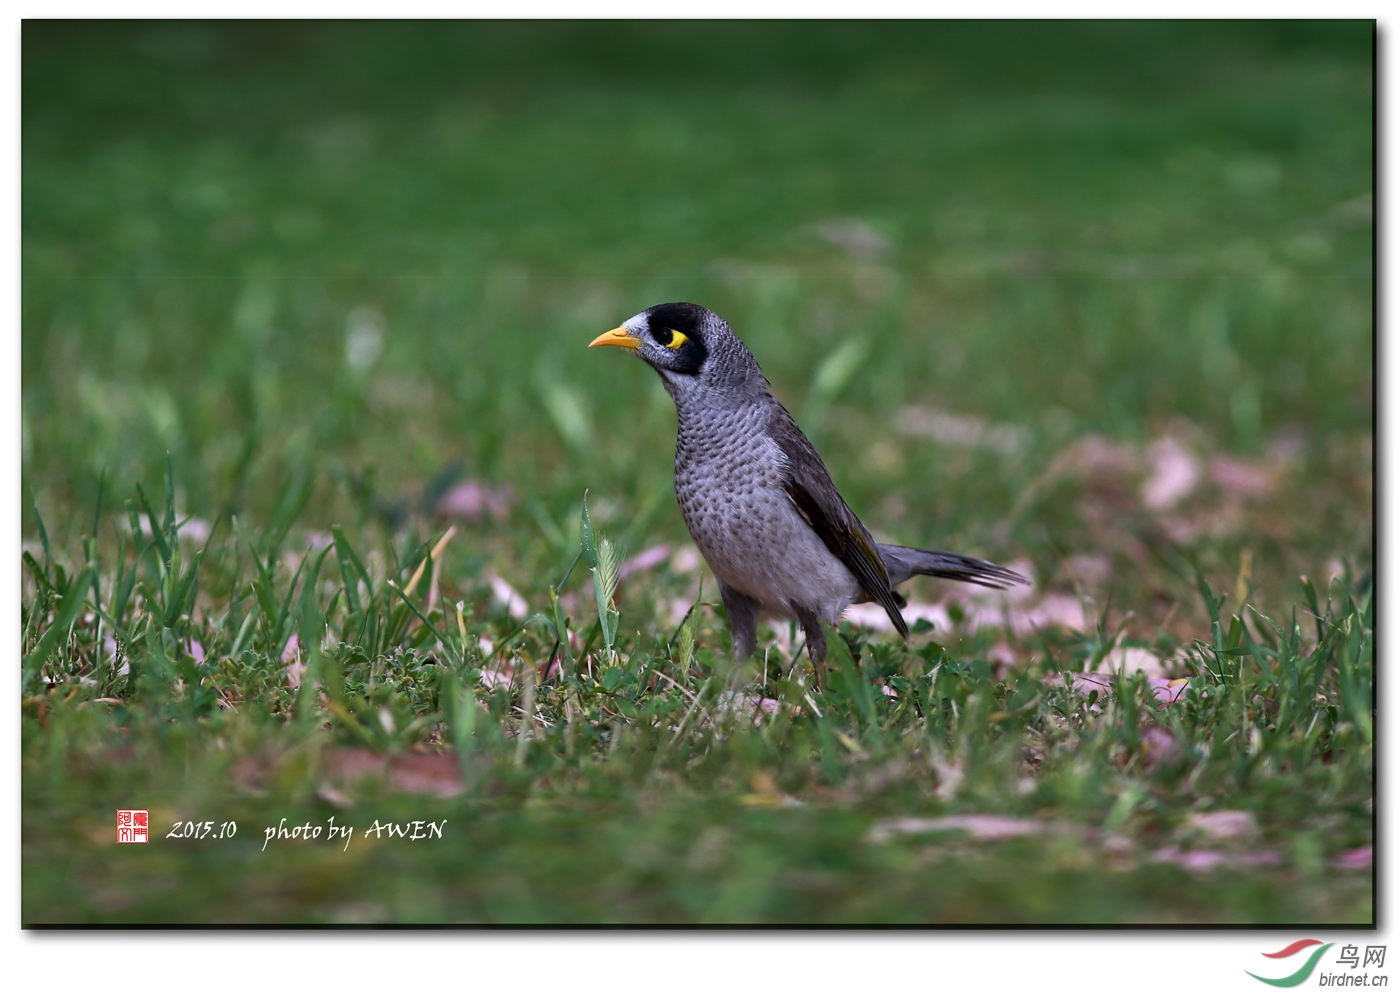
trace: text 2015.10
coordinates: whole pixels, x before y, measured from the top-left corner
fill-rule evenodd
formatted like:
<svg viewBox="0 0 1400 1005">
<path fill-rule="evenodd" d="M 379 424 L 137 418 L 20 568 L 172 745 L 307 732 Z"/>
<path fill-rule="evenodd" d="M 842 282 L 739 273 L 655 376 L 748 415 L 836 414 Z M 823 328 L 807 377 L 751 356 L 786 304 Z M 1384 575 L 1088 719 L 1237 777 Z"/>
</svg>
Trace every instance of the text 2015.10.
<svg viewBox="0 0 1400 1005">
<path fill-rule="evenodd" d="M 234 837 L 237 831 L 237 825 L 235 821 L 214 822 L 210 821 L 176 821 L 165 838 L 183 838 L 198 839 L 213 838 L 217 839 Z"/>
</svg>

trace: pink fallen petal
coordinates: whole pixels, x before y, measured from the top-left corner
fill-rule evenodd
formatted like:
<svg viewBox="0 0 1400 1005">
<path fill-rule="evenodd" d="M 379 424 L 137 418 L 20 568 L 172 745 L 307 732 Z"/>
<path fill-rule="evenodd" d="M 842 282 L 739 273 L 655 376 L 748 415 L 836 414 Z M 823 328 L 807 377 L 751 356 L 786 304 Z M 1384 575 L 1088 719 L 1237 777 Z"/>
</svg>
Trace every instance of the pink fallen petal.
<svg viewBox="0 0 1400 1005">
<path fill-rule="evenodd" d="M 670 600 L 669 605 L 669 620 L 671 625 L 679 625 L 690 611 L 694 602 L 694 598 L 677 597 Z M 781 634 L 786 635 L 785 626 Z"/>
<path fill-rule="evenodd" d="M 440 517 L 451 519 L 479 520 L 486 512 L 498 520 L 504 520 L 509 515 L 508 498 L 504 491 L 492 489 L 476 481 L 464 481 L 451 486 L 438 500 L 434 510 Z"/>
<path fill-rule="evenodd" d="M 1081 600 L 1068 594 L 1050 593 L 1036 600 L 1034 586 L 1018 585 L 1003 591 L 987 591 L 965 592 L 950 586 L 947 591 L 964 609 L 963 619 L 957 627 L 959 631 L 975 631 L 985 628 L 1007 628 L 1015 635 L 1029 635 L 1047 627 L 1060 626 L 1083 632 L 1088 624 Z M 903 609 L 904 620 L 911 626 L 921 619 L 930 622 L 936 631 L 945 632 L 954 628 L 946 603 L 930 604 L 913 602 Z M 853 604 L 844 614 L 844 619 L 862 627 L 893 633 L 893 627 L 886 612 L 876 603 Z"/>
<path fill-rule="evenodd" d="M 1345 851 L 1333 858 L 1334 867 L 1346 870 L 1370 870 L 1373 866 L 1373 848 L 1370 844 Z"/>
<path fill-rule="evenodd" d="M 913 406 L 903 411 L 899 428 L 910 434 L 925 436 L 947 446 L 984 448 L 1008 455 L 1020 454 L 1030 441 L 1030 432 L 1026 427 L 989 423 L 975 416 L 959 415 L 938 411 L 921 406 Z"/>
<path fill-rule="evenodd" d="M 907 624 L 911 627 L 921 620 L 926 621 L 933 626 L 934 631 L 945 631 L 951 624 L 945 604 L 912 602 L 905 607 L 903 612 Z M 884 614 L 883 609 L 873 604 L 865 604 L 852 608 Z M 885 622 L 888 626 L 888 615 L 885 615 Z"/>
<path fill-rule="evenodd" d="M 1205 872 L 1220 868 L 1238 868 L 1282 865 L 1285 857 L 1279 852 L 1268 850 L 1249 851 L 1233 854 L 1211 849 L 1201 849 L 1183 850 L 1173 845 L 1159 849 L 1151 858 L 1158 863 L 1174 864 L 1193 872 Z"/>
<path fill-rule="evenodd" d="M 701 557 L 699 551 L 692 545 L 684 545 L 676 549 L 672 559 L 671 566 L 673 571 L 679 574 L 686 574 L 699 568 L 701 564 Z"/>
<path fill-rule="evenodd" d="M 1089 704 L 1091 708 L 1097 708 L 1097 699 L 1105 697 L 1112 692 L 1113 679 L 1112 675 L 1096 673 L 1076 673 L 1071 675 L 1074 688 L 1087 695 L 1097 695 L 1096 699 Z"/>
<path fill-rule="evenodd" d="M 873 603 L 854 604 L 844 612 L 843 619 L 860 627 L 876 630 L 894 631 L 887 612 L 877 604 Z M 912 625 L 916 619 L 912 618 L 907 612 L 909 608 L 905 608 L 905 621 Z M 929 618 L 936 626 L 941 623 Z M 946 618 L 941 624 L 947 624 Z"/>
<path fill-rule="evenodd" d="M 864 628 L 891 632 L 895 631 L 886 611 L 876 603 L 862 603 L 853 605 L 847 609 L 843 615 L 843 619 Z M 935 631 L 945 631 L 953 626 L 945 605 L 911 602 L 902 611 L 906 623 L 911 627 L 921 620 L 929 622 Z"/>
<path fill-rule="evenodd" d="M 1192 871 L 1207 871 L 1226 864 L 1228 860 L 1224 852 L 1206 849 L 1196 849 L 1185 851 L 1175 847 L 1164 847 L 1153 854 L 1153 860 L 1160 863 L 1175 864 Z"/>
<path fill-rule="evenodd" d="M 1113 573 L 1113 561 L 1108 555 L 1094 554 L 1084 554 L 1069 557 L 1063 562 L 1070 573 L 1078 583 L 1084 586 L 1094 586 L 1108 579 Z"/>
<path fill-rule="evenodd" d="M 1086 631 L 1088 623 L 1082 603 L 1078 598 L 1065 594 L 1046 594 L 1035 606 L 1025 610 L 1011 613 L 1008 624 L 1015 635 L 1031 635 L 1042 629 L 1057 626 L 1065 627 L 1078 632 Z M 1000 617 L 996 623 L 1006 623 Z M 981 622 L 980 616 L 974 621 Z"/>
<path fill-rule="evenodd" d="M 1195 541 L 1206 528 L 1200 519 L 1187 519 L 1163 515 L 1160 519 L 1160 525 L 1165 536 L 1174 543 L 1184 545 Z"/>
<path fill-rule="evenodd" d="M 281 655 L 281 662 L 286 668 L 286 679 L 291 688 L 299 688 L 304 670 L 304 664 L 301 658 L 298 635 L 293 633 L 287 641 Z"/>
<path fill-rule="evenodd" d="M 529 606 L 527 602 L 512 585 L 499 576 L 493 574 L 488 581 L 496 602 L 506 606 L 511 617 L 519 620 L 525 618 L 529 612 Z"/>
<path fill-rule="evenodd" d="M 353 747 L 330 747 L 323 755 L 323 766 L 326 774 L 343 781 L 349 781 L 365 775 L 377 773 L 384 768 L 386 759 L 384 754 L 363 748 Z"/>
<path fill-rule="evenodd" d="M 1278 468 L 1273 465 L 1239 460 L 1223 456 L 1212 459 L 1207 468 L 1211 479 L 1227 493 L 1249 498 L 1265 498 L 1273 492 L 1278 481 Z"/>
<path fill-rule="evenodd" d="M 776 699 L 747 695 L 741 692 L 728 691 L 721 694 L 716 704 L 718 710 L 724 712 L 736 712 L 750 708 L 754 713 L 754 724 L 763 725 L 763 718 L 778 713 L 781 704 Z"/>
<path fill-rule="evenodd" d="M 1309 439 L 1306 433 L 1296 426 L 1278 433 L 1270 442 L 1267 449 L 1267 455 L 1272 462 L 1283 467 L 1291 465 L 1301 459 L 1308 449 Z"/>
<path fill-rule="evenodd" d="M 976 840 L 1000 840 L 1037 834 L 1045 828 L 1040 821 L 1001 816 L 970 814 L 933 818 L 901 818 L 874 824 L 867 836 L 867 840 L 877 844 L 884 843 L 897 835 L 950 831 L 963 831 Z"/>
<path fill-rule="evenodd" d="M 389 784 L 395 791 L 432 794 L 442 796 L 455 796 L 463 791 L 460 775 L 460 760 L 454 751 L 407 751 L 394 757 L 389 765 Z"/>
<path fill-rule="evenodd" d="M 1161 658 L 1150 650 L 1137 647 L 1117 647 L 1108 654 L 1102 665 L 1107 668 L 1128 673 L 1144 673 L 1152 680 L 1161 679 L 1164 668 Z"/>
<path fill-rule="evenodd" d="M 1184 678 L 1170 679 L 1162 677 L 1154 677 L 1148 676 L 1148 682 L 1160 704 L 1159 707 L 1164 707 L 1180 699 L 1183 693 L 1190 683 L 1190 679 Z"/>
<path fill-rule="evenodd" d="M 191 640 L 189 644 L 189 655 L 198 663 L 203 663 L 206 658 L 205 650 L 199 641 L 195 640 Z"/>
<path fill-rule="evenodd" d="M 1149 726 L 1141 732 L 1141 748 L 1144 760 L 1149 766 L 1175 758 L 1179 752 L 1178 746 L 1174 737 L 1168 730 L 1158 726 Z"/>
<path fill-rule="evenodd" d="M 287 666 L 285 677 L 288 685 L 295 689 L 299 688 L 305 668 L 303 662 L 297 661 Z"/>
<path fill-rule="evenodd" d="M 987 652 L 987 659 L 994 665 L 999 665 L 1013 666 L 1021 662 L 1022 656 L 1006 642 L 998 639 Z"/>
<path fill-rule="evenodd" d="M 390 756 L 361 748 L 331 748 L 324 756 L 324 769 L 327 776 L 344 784 L 366 777 L 378 776 L 386 779 L 394 791 L 452 796 L 461 793 L 459 759 L 454 753 L 446 751 L 412 751 Z"/>
<path fill-rule="evenodd" d="M 1097 480 L 1109 480 L 1121 477 L 1134 469 L 1138 462 L 1135 452 L 1126 445 L 1116 443 L 1096 434 L 1088 434 L 1073 442 L 1051 462 L 1047 473 L 1057 473 L 1066 472 Z"/>
<path fill-rule="evenodd" d="M 488 688 L 507 688 L 513 685 L 514 678 L 513 670 L 504 671 L 493 669 L 484 669 L 481 674 L 481 683 Z"/>
<path fill-rule="evenodd" d="M 186 517 L 176 514 L 176 537 L 197 544 L 203 543 L 208 537 L 212 529 L 208 521 L 195 517 Z M 147 514 L 139 514 L 137 523 L 133 528 L 138 527 L 145 536 L 152 536 L 152 525 Z"/>
<path fill-rule="evenodd" d="M 208 538 L 212 529 L 208 521 L 196 517 L 192 517 L 183 521 L 178 527 L 176 532 L 179 539 L 189 541 L 195 544 L 203 544 Z"/>
<path fill-rule="evenodd" d="M 624 580 L 631 575 L 650 569 L 665 562 L 671 556 L 671 547 L 666 545 L 657 545 L 638 554 L 624 561 L 619 568 L 618 574 L 619 580 Z"/>
<path fill-rule="evenodd" d="M 815 231 L 824 240 L 854 257 L 864 259 L 875 259 L 889 251 L 892 246 L 890 239 L 866 222 L 857 218 L 832 218 L 813 225 Z"/>
<path fill-rule="evenodd" d="M 1160 708 L 1180 699 L 1181 694 L 1190 683 L 1189 679 L 1184 678 L 1171 680 L 1161 677 L 1146 676 L 1147 681 L 1159 703 Z M 1097 692 L 1099 696 L 1103 697 L 1111 693 L 1117 674 L 1106 672 L 1072 674 L 1076 689 L 1086 694 Z M 1097 708 L 1097 702 L 1092 702 L 1090 708 Z"/>
<path fill-rule="evenodd" d="M 1211 812 L 1190 814 L 1186 822 L 1187 827 L 1198 831 L 1212 839 L 1220 841 L 1235 841 L 1249 838 L 1257 829 L 1253 814 L 1247 811 L 1237 810 L 1222 810 Z"/>
<path fill-rule="evenodd" d="M 1165 437 L 1154 442 L 1149 450 L 1150 473 L 1142 488 L 1143 503 L 1150 509 L 1160 511 L 1169 509 L 1190 494 L 1195 488 L 1200 478 L 1200 464 L 1175 438 Z"/>
</svg>

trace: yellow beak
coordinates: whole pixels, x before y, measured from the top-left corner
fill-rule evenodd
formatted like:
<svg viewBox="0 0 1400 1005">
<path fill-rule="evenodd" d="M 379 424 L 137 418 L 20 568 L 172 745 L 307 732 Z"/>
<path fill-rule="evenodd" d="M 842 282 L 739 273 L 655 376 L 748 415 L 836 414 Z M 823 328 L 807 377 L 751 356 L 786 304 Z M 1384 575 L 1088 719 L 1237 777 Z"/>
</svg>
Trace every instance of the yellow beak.
<svg viewBox="0 0 1400 1005">
<path fill-rule="evenodd" d="M 601 334 L 590 343 L 588 347 L 603 346 L 618 346 L 630 350 L 636 350 L 641 344 L 641 340 L 629 333 L 625 328 L 619 327 Z"/>
</svg>

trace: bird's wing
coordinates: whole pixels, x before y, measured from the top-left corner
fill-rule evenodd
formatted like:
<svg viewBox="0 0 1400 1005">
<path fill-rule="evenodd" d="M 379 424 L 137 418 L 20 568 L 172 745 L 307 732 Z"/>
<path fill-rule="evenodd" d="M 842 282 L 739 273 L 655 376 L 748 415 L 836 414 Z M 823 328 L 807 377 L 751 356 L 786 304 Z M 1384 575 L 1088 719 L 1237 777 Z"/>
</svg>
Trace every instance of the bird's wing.
<svg viewBox="0 0 1400 1005">
<path fill-rule="evenodd" d="M 768 424 L 767 432 L 788 457 L 786 490 L 799 512 L 827 547 L 853 574 L 861 588 L 885 609 L 896 629 L 906 638 L 910 635 L 885 566 L 870 534 L 839 494 L 821 458 L 787 411 L 778 403 Z"/>
</svg>

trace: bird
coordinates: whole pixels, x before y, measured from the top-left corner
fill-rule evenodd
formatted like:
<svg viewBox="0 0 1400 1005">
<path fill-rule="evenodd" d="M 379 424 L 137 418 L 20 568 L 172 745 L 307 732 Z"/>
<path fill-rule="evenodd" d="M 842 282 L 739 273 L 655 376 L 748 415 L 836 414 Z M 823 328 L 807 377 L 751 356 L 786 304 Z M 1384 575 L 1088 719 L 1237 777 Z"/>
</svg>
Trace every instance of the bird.
<svg viewBox="0 0 1400 1005">
<path fill-rule="evenodd" d="M 593 339 L 589 347 L 616 346 L 637 355 L 658 373 L 678 412 L 673 484 L 679 508 L 690 534 L 717 581 L 730 628 L 735 661 L 746 661 L 756 649 L 759 612 L 798 621 L 821 686 L 828 651 L 823 624 L 835 625 L 851 603 L 877 601 L 903 639 L 911 635 L 901 612 L 906 600 L 894 589 L 918 574 L 1000 589 L 1028 582 L 1020 573 L 978 558 L 877 542 L 838 491 L 826 465 L 785 407 L 778 401 L 752 353 L 720 315 L 694 303 L 674 302 L 654 305 Z"/>
</svg>

